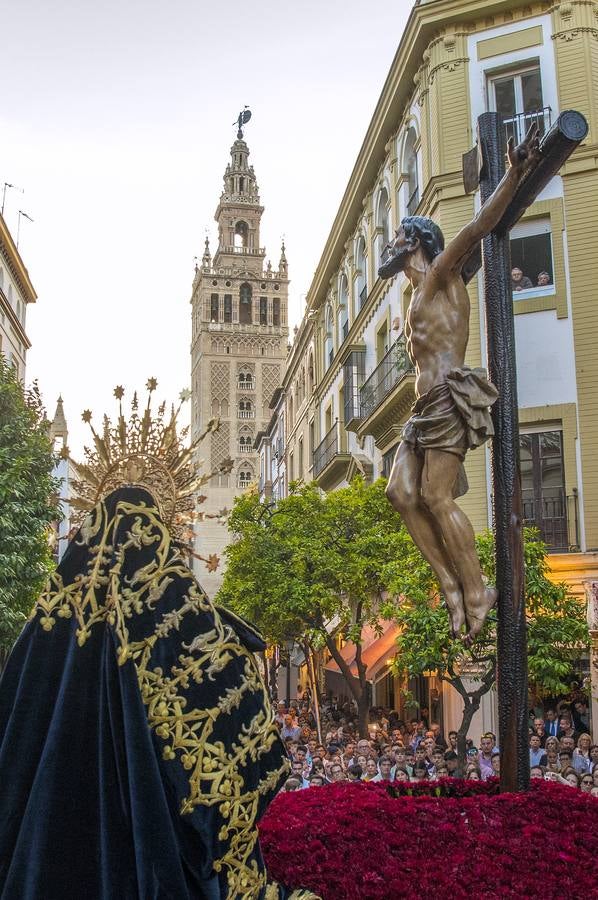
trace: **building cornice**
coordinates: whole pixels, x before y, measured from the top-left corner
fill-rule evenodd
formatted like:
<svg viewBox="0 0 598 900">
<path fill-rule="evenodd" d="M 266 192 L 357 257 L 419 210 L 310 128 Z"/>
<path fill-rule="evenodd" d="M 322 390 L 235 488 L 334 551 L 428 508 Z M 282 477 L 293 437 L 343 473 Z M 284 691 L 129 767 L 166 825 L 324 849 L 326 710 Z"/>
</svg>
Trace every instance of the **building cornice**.
<svg viewBox="0 0 598 900">
<path fill-rule="evenodd" d="M 34 303 L 37 299 L 37 295 L 31 282 L 30 277 L 3 217 L 0 214 L 0 249 L 13 276 L 17 282 L 20 290 L 26 303 Z"/>
</svg>

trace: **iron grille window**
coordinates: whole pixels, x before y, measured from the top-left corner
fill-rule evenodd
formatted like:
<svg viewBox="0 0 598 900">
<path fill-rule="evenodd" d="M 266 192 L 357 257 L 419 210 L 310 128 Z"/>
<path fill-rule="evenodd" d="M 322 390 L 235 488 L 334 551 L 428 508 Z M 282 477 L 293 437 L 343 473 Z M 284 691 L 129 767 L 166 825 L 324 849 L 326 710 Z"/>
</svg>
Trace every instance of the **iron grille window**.
<svg viewBox="0 0 598 900">
<path fill-rule="evenodd" d="M 567 549 L 569 544 L 567 513 L 567 500 L 565 491 L 562 442 L 562 432 L 558 430 L 520 435 L 521 481 L 524 525 L 537 527 L 543 540 L 550 549 Z"/>
</svg>

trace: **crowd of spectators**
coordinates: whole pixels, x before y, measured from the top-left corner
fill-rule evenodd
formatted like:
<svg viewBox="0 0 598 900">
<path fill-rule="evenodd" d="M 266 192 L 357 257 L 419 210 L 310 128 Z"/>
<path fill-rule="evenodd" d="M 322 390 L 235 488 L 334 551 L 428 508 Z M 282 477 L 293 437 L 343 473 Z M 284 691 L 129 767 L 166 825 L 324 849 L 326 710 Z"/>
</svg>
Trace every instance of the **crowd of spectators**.
<svg viewBox="0 0 598 900">
<path fill-rule="evenodd" d="M 518 267 L 513 267 L 511 271 L 512 286 L 512 290 L 516 292 L 532 289 L 534 287 L 544 287 L 552 284 L 552 279 L 549 273 L 544 271 L 539 272 L 536 280 L 538 284 L 534 285 L 531 279 Z"/>
<path fill-rule="evenodd" d="M 478 744 L 467 737 L 464 765 L 459 762 L 457 731 L 449 731 L 445 738 L 438 723 L 430 722 L 426 710 L 421 710 L 419 718 L 403 719 L 396 712 L 381 708 L 371 709 L 367 737 L 359 736 L 355 714 L 351 704 L 332 701 L 322 707 L 319 733 L 309 696 L 305 693 L 299 700 L 277 704 L 276 720 L 291 760 L 291 773 L 283 789 L 293 791 L 343 781 L 369 781 L 410 782 L 433 781 L 448 777 L 483 781 L 500 775 L 500 751 L 496 736 L 491 731 L 481 735 Z M 578 697 L 575 701 L 547 711 L 545 716 L 530 718 L 529 752 L 531 777 L 558 781 L 598 797 L 598 744 L 593 743 L 589 728 L 588 710 L 584 697 Z"/>
</svg>

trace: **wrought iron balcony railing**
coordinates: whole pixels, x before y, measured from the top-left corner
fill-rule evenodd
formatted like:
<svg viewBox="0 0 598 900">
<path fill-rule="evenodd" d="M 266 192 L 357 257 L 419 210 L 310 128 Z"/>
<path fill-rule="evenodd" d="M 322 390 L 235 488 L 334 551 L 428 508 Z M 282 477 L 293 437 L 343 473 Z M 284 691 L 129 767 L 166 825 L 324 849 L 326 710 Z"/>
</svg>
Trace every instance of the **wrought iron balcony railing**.
<svg viewBox="0 0 598 900">
<path fill-rule="evenodd" d="M 407 353 L 405 337 L 401 334 L 362 386 L 360 392 L 361 420 L 366 419 L 385 398 L 404 375 L 413 371 L 413 365 Z"/>
<path fill-rule="evenodd" d="M 579 546 L 578 532 L 578 522 L 577 493 L 567 496 L 563 488 L 551 488 L 548 493 L 540 498 L 533 496 L 530 491 L 522 490 L 523 522 L 526 527 L 536 527 L 540 533 L 542 539 L 549 550 L 568 550 Z"/>
<path fill-rule="evenodd" d="M 326 467 L 339 452 L 338 422 L 335 422 L 322 441 L 315 449 L 313 453 L 313 475 L 315 479 Z"/>
<path fill-rule="evenodd" d="M 510 137 L 513 137 L 515 144 L 520 143 L 524 138 L 531 125 L 535 124 L 538 126 L 540 138 L 551 127 L 551 107 L 544 107 L 544 108 L 523 113 L 519 113 L 511 117 L 504 117 L 503 122 L 505 129 L 505 138 L 507 142 Z"/>
</svg>

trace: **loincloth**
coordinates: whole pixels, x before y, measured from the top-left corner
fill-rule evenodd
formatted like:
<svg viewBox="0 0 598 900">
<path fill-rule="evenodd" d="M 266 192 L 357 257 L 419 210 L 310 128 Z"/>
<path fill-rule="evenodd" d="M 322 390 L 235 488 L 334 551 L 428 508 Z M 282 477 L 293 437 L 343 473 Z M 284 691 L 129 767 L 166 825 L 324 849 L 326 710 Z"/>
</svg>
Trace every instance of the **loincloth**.
<svg viewBox="0 0 598 900">
<path fill-rule="evenodd" d="M 453 497 L 463 496 L 469 488 L 463 464 L 467 450 L 476 448 L 484 443 L 494 434 L 494 430 L 489 407 L 497 400 L 498 392 L 488 380 L 486 370 L 481 368 L 472 369 L 464 367 L 451 370 L 446 377 L 446 381 L 434 386 L 426 393 L 417 399 L 412 408 L 412 415 L 403 428 L 402 440 L 420 453 L 432 448 L 460 456 L 461 462 L 453 490 Z"/>
</svg>

